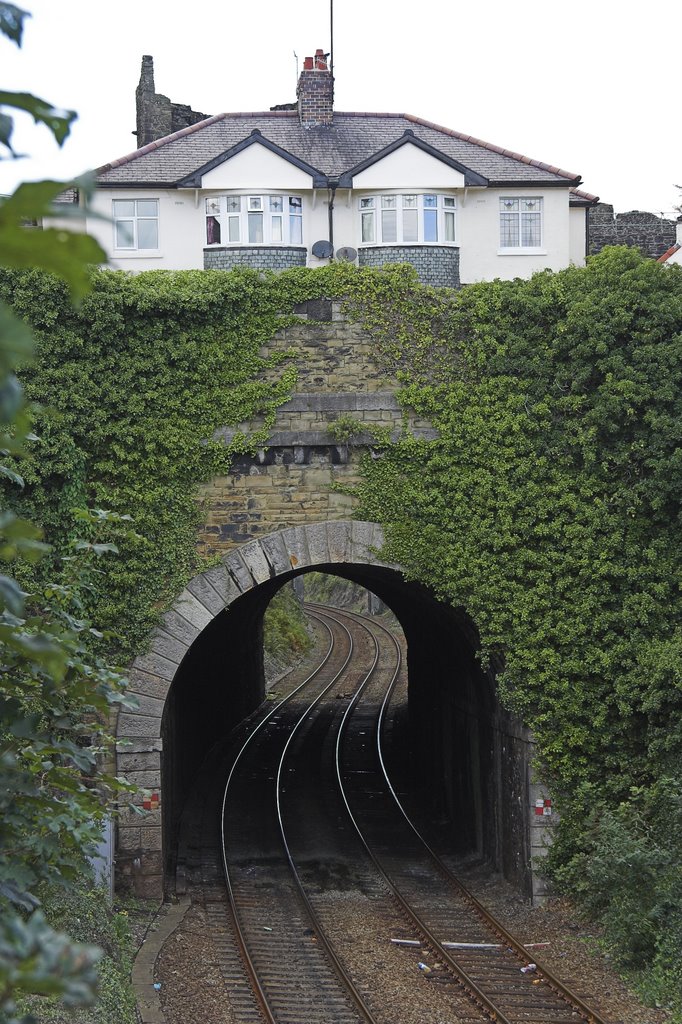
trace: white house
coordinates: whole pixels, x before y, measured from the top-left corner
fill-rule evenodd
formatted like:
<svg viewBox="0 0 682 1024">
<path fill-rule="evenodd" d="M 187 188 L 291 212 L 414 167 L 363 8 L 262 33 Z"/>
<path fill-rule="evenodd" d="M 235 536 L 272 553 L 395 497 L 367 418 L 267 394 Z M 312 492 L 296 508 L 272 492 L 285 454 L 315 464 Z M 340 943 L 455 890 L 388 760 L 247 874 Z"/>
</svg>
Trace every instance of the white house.
<svg viewBox="0 0 682 1024">
<path fill-rule="evenodd" d="M 193 122 L 101 167 L 97 173 L 98 188 L 90 209 L 108 219 L 89 219 L 88 230 L 99 239 L 115 269 L 229 269 L 239 264 L 271 269 L 325 264 L 330 256 L 356 260 L 361 267 L 399 261 L 413 263 L 425 283 L 451 286 L 495 278 L 527 277 L 544 268 L 557 270 L 586 259 L 588 209 L 598 198 L 577 190 L 580 176 L 406 114 L 342 113 L 333 110 L 333 80 L 324 54 L 319 50 L 314 58 L 307 58 L 297 86 L 298 103 L 260 113 L 223 113 Z M 150 57 L 145 57 L 138 97 L 138 141 L 145 137 L 140 128 L 140 90 L 153 72 Z"/>
<path fill-rule="evenodd" d="M 682 216 L 676 221 L 676 241 L 663 255 L 659 257 L 658 262 L 664 263 L 669 266 L 672 265 L 682 265 Z"/>
</svg>

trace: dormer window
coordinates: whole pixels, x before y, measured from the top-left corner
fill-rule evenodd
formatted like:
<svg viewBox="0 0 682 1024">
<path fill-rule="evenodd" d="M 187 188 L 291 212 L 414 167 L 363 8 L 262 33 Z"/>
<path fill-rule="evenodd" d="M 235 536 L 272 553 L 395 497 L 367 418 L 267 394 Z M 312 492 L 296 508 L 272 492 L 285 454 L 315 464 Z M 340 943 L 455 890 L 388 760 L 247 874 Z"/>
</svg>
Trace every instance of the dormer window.
<svg viewBox="0 0 682 1024">
<path fill-rule="evenodd" d="M 416 194 L 388 194 L 363 197 L 359 199 L 361 242 L 366 245 L 415 244 L 456 244 L 456 197 L 436 194 Z"/>
<path fill-rule="evenodd" d="M 302 226 L 302 197 L 283 195 L 230 195 L 206 198 L 205 203 L 207 245 L 243 245 L 276 244 L 301 245 L 303 237 Z"/>
</svg>

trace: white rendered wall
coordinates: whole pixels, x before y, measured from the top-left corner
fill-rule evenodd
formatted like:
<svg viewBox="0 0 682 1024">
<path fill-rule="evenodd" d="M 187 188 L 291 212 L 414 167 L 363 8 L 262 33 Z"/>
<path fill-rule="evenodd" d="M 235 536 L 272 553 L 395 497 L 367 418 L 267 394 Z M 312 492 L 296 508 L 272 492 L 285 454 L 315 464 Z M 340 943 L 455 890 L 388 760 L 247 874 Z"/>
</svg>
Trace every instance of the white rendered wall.
<svg viewBox="0 0 682 1024">
<path fill-rule="evenodd" d="M 585 265 L 586 251 L 586 223 L 587 209 L 583 207 L 571 207 L 569 214 L 570 258 L 570 263 L 580 266 Z"/>
<path fill-rule="evenodd" d="M 406 143 L 353 178 L 353 189 L 414 189 L 420 191 L 463 188 L 465 175 L 412 144 Z"/>
<path fill-rule="evenodd" d="M 469 189 L 466 196 L 461 196 L 458 205 L 458 236 L 460 247 L 460 279 L 463 284 L 496 279 L 528 278 L 534 273 L 544 269 L 559 270 L 569 265 L 570 257 L 568 189 Z M 543 197 L 543 245 L 541 251 L 527 254 L 521 250 L 517 253 L 499 253 L 500 244 L 500 198 L 505 196 L 524 198 Z"/>
<path fill-rule="evenodd" d="M 224 162 L 202 177 L 202 189 L 237 189 L 245 191 L 265 192 L 270 190 L 283 191 L 288 190 L 297 191 L 312 189 L 312 176 L 260 144 L 255 143 Z"/>
<path fill-rule="evenodd" d="M 203 269 L 203 250 L 205 243 L 205 217 L 203 199 L 199 197 L 199 207 L 195 206 L 195 190 L 116 189 L 106 191 L 102 189 L 97 192 L 90 203 L 90 209 L 110 219 L 107 221 L 88 217 L 87 229 L 100 243 L 109 256 L 109 266 L 114 269 L 121 269 L 136 272 L 153 269 Z M 114 249 L 114 227 L 112 221 L 112 199 L 151 199 L 159 199 L 159 250 L 143 250 L 135 251 Z"/>
</svg>

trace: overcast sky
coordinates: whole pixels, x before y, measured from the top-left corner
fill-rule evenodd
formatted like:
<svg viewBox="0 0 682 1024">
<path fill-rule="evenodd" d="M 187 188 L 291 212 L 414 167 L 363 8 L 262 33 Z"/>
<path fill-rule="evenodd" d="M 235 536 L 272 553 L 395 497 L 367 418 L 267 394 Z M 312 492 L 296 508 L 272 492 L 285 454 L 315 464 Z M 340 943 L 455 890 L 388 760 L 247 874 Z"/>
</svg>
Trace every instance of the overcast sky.
<svg viewBox="0 0 682 1024">
<path fill-rule="evenodd" d="M 393 0 L 334 0 L 335 108 L 344 111 L 406 112 L 582 175 L 584 188 L 620 210 L 640 209 L 670 214 L 680 198 L 674 183 L 682 183 L 682 76 L 679 71 L 682 7 L 680 0 L 598 0 L 582 5 L 495 0 L 477 4 L 427 0 L 404 7 Z M 205 0 L 182 4 L 169 0 L 17 0 L 30 11 L 22 51 L 0 36 L 0 89 L 29 90 L 57 105 L 79 111 L 79 118 L 61 153 L 44 129 L 17 120 L 14 146 L 32 158 L 0 164 L 0 193 L 11 191 L 19 180 L 46 177 L 65 179 L 134 150 L 135 94 L 142 54 L 154 55 L 156 90 L 209 115 L 227 111 L 258 111 L 295 99 L 296 67 L 318 47 L 330 50 L 330 0 Z"/>
</svg>

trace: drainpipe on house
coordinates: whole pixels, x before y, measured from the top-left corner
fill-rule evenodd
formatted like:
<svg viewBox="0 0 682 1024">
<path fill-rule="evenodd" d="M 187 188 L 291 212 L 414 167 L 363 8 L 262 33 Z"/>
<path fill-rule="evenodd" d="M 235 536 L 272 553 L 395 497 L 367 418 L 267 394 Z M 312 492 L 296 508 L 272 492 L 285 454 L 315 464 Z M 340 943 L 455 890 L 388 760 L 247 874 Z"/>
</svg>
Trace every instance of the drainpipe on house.
<svg viewBox="0 0 682 1024">
<path fill-rule="evenodd" d="M 332 258 L 333 260 L 334 240 L 334 210 L 335 194 L 338 187 L 338 180 L 328 179 L 328 221 L 329 241 L 332 247 Z"/>
</svg>

